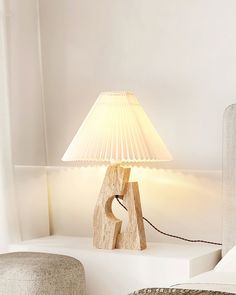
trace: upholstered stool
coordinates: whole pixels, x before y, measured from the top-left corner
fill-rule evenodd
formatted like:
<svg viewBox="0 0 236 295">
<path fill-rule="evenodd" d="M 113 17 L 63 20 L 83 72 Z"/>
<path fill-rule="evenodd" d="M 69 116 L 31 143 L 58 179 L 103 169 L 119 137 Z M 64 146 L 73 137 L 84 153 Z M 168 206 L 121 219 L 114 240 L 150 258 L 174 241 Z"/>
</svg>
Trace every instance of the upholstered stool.
<svg viewBox="0 0 236 295">
<path fill-rule="evenodd" d="M 52 254 L 31 252 L 14 252 L 16 253 L 0 254 L 0 295 L 69 295 L 85 295 L 85 277 L 83 265 L 76 259 L 68 256 Z"/>
</svg>

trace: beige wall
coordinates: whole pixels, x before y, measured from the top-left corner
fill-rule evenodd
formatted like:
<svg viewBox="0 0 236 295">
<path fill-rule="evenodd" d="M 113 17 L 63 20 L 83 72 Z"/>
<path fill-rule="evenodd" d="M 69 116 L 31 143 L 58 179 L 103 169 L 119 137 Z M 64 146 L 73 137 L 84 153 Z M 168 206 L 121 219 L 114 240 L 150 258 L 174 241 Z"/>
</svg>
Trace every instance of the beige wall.
<svg viewBox="0 0 236 295">
<path fill-rule="evenodd" d="M 222 115 L 225 107 L 236 100 L 235 78 L 236 74 L 236 21 L 235 16 L 236 2 L 232 0 L 182 0 L 178 1 L 172 0 L 121 0 L 117 1 L 103 0 L 40 0 L 40 8 L 45 89 L 46 91 L 47 133 L 50 165 L 62 165 L 60 159 L 80 124 L 92 105 L 100 91 L 129 89 L 135 93 L 169 148 L 175 160 L 171 167 L 183 169 L 221 169 L 221 137 Z"/>
</svg>

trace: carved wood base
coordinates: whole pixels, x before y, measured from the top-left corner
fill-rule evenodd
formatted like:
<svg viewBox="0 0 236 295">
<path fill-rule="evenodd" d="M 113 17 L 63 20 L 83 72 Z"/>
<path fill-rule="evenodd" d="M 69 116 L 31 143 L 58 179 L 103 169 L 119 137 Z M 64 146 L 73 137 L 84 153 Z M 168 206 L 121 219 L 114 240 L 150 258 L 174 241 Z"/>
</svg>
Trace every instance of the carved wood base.
<svg viewBox="0 0 236 295">
<path fill-rule="evenodd" d="M 146 241 L 143 221 L 142 216 L 142 212 L 139 191 L 137 182 L 128 183 L 131 168 L 119 166 L 121 165 L 110 165 L 107 169 L 100 193 L 95 207 L 93 220 L 94 232 L 94 245 L 96 248 L 107 249 L 112 249 L 117 248 L 141 250 L 146 248 Z M 112 201 L 117 194 L 121 200 L 122 198 L 124 204 L 128 210 L 128 223 L 123 233 L 121 230 L 122 221 L 115 217 L 112 211 Z"/>
</svg>

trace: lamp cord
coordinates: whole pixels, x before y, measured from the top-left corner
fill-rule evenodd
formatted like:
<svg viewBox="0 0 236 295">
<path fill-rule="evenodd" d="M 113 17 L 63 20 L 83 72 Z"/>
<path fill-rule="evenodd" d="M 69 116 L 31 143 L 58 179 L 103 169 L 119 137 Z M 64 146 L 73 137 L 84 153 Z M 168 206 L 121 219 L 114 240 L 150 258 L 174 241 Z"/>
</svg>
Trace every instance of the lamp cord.
<svg viewBox="0 0 236 295">
<path fill-rule="evenodd" d="M 148 220 L 147 218 L 143 217 L 142 217 L 145 222 L 146 222 L 154 229 L 159 233 L 166 236 L 177 239 L 182 240 L 187 242 L 196 243 L 203 243 L 208 244 L 217 245 L 221 246 L 223 244 L 219 243 L 205 240 L 195 239 L 190 239 L 175 235 L 167 233 L 159 229 Z M 115 197 L 118 203 L 127 211 L 129 211 L 128 210 L 124 204 L 120 201 L 119 196 L 116 195 Z"/>
</svg>

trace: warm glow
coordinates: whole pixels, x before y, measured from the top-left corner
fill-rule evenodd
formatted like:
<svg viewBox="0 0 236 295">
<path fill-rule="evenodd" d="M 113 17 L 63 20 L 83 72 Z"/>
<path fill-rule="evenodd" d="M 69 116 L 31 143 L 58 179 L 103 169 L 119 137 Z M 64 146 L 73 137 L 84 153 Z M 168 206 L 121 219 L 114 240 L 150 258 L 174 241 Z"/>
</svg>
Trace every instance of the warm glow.
<svg viewBox="0 0 236 295">
<path fill-rule="evenodd" d="M 129 162 L 162 161 L 166 161 L 171 160 L 171 156 L 149 119 L 134 95 L 127 92 L 109 92 L 105 93 L 101 93 L 87 116 L 78 131 L 67 150 L 62 159 L 64 161 L 91 161 L 108 162 L 112 161 Z"/>
</svg>

